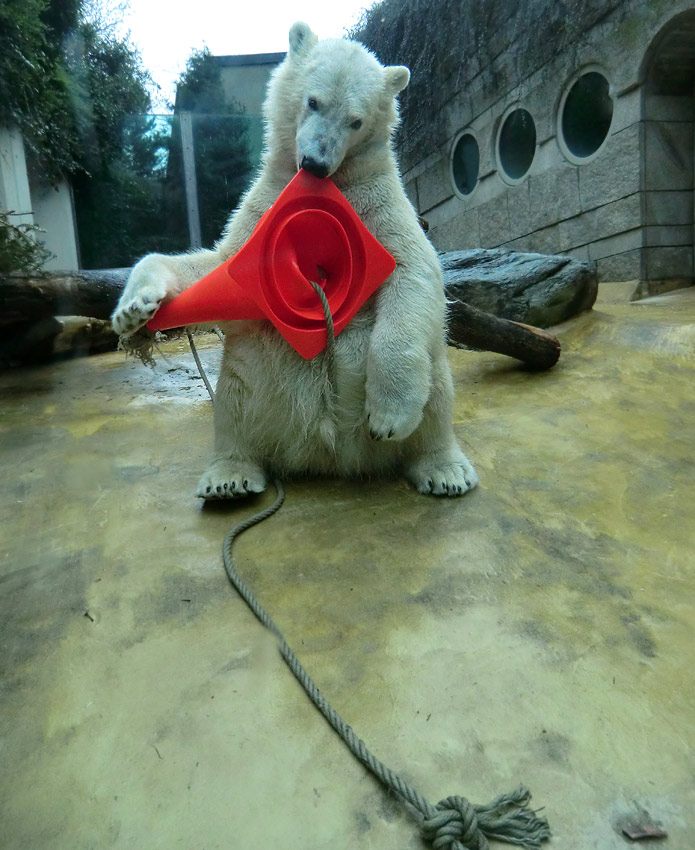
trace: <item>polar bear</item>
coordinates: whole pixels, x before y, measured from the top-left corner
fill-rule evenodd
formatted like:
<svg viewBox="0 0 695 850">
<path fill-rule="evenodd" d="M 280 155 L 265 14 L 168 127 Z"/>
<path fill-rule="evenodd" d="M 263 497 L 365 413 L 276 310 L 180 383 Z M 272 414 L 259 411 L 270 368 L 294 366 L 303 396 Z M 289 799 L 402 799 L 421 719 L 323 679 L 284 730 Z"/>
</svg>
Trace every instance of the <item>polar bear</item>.
<svg viewBox="0 0 695 850">
<path fill-rule="evenodd" d="M 300 168 L 336 183 L 369 230 L 396 259 L 396 268 L 336 340 L 331 369 L 326 368 L 326 352 L 306 361 L 266 321 L 234 321 L 223 326 L 226 338 L 214 406 L 214 456 L 196 491 L 202 499 L 234 498 L 264 491 L 268 475 L 293 476 L 335 475 L 353 477 L 404 474 L 421 494 L 459 496 L 475 486 L 479 478 L 455 439 L 452 420 L 453 384 L 446 353 L 444 292 L 440 264 L 403 189 L 391 141 L 398 118 L 396 96 L 410 81 L 407 67 L 384 67 L 361 43 L 342 39 L 319 40 L 305 23 L 295 23 L 289 33 L 289 53 L 270 78 L 264 109 L 266 125 L 265 145 L 260 172 L 214 248 L 176 256 L 149 254 L 135 265 L 111 321 L 116 331 L 126 338 L 147 323 L 158 308 L 236 253 L 248 240 L 258 222 Z"/>
</svg>

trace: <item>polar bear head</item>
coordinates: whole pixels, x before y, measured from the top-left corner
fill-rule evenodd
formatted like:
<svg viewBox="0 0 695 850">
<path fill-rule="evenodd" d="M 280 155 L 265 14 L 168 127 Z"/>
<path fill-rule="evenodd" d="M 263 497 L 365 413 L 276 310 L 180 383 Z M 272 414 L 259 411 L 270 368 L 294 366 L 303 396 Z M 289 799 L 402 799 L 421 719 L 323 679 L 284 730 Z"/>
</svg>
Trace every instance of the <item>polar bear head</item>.
<svg viewBox="0 0 695 850">
<path fill-rule="evenodd" d="M 409 70 L 402 66 L 385 67 L 362 45 L 354 41 L 335 39 L 320 41 L 305 23 L 295 23 L 290 30 L 288 56 L 272 75 L 264 108 L 266 123 L 266 159 L 285 170 L 304 169 L 321 178 L 331 176 L 343 166 L 363 158 L 378 157 L 390 149 L 391 136 L 398 119 L 395 97 L 409 82 Z"/>
</svg>

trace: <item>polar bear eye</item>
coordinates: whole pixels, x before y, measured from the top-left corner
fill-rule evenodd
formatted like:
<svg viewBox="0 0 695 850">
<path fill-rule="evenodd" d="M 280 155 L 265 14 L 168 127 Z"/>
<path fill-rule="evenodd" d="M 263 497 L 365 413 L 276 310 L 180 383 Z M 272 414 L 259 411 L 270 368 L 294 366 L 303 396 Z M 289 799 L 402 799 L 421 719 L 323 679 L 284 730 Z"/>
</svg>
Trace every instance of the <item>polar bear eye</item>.
<svg viewBox="0 0 695 850">
<path fill-rule="evenodd" d="M 317 111 L 318 109 L 318 103 L 316 99 L 317 98 L 309 97 L 307 103 L 308 108 L 313 111 Z"/>
<path fill-rule="evenodd" d="M 362 123 L 363 123 L 361 119 L 356 119 L 350 125 L 353 130 L 358 130 L 362 127 Z"/>
</svg>

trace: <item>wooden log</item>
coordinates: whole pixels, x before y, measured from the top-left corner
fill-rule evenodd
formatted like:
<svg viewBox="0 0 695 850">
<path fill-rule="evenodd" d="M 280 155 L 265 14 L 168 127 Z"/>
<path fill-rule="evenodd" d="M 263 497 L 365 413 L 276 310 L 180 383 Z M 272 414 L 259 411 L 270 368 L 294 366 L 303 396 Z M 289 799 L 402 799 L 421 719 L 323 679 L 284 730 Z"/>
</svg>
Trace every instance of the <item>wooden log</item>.
<svg viewBox="0 0 695 850">
<path fill-rule="evenodd" d="M 53 316 L 80 316 L 108 320 L 114 310 L 131 269 L 118 269 L 37 274 L 30 276 L 10 275 L 0 279 L 0 327 L 22 324 Z"/>
<path fill-rule="evenodd" d="M 596 297 L 598 285 L 595 265 L 569 257 L 488 249 L 472 249 L 440 254 L 447 298 L 455 298 L 490 314 L 537 327 L 549 327 L 592 307 Z M 129 273 L 130 269 L 118 269 L 40 274 L 25 277 L 10 276 L 0 280 L 0 327 L 49 316 L 78 315 L 108 319 L 115 308 Z"/>
<path fill-rule="evenodd" d="M 6 327 L 0 337 L 0 366 L 7 366 L 45 362 L 55 357 L 75 357 L 108 351 L 115 351 L 118 345 L 118 336 L 113 330 L 109 320 L 94 319 L 78 316 L 48 316 L 32 322 L 18 324 Z"/>
<path fill-rule="evenodd" d="M 76 356 L 116 350 L 118 345 L 118 336 L 111 326 L 111 320 L 95 319 L 79 316 L 64 316 L 58 318 L 60 329 L 53 343 L 54 355 Z"/>
<path fill-rule="evenodd" d="M 522 361 L 530 368 L 539 370 L 548 369 L 555 365 L 560 357 L 561 347 L 559 340 L 546 331 L 523 324 L 506 320 L 480 310 L 457 299 L 449 299 L 448 331 L 449 344 L 455 347 L 465 347 L 503 354 Z"/>
<path fill-rule="evenodd" d="M 129 273 L 128 269 L 45 274 L 30 276 L 9 276 L 0 281 L 0 326 L 7 331 L 21 329 L 21 336 L 28 334 L 30 341 L 38 333 L 36 329 L 48 329 L 47 321 L 56 316 L 81 316 L 108 321 L 117 303 Z M 497 318 L 491 313 L 473 307 L 455 295 L 463 285 L 460 279 L 453 285 L 447 286 L 447 295 L 450 302 L 449 321 L 449 341 L 454 346 L 493 351 L 514 357 L 537 369 L 552 367 L 558 360 L 561 345 L 555 338 L 523 323 L 507 321 Z M 51 325 L 48 332 L 40 334 L 42 340 L 57 335 Z M 89 350 L 81 336 L 79 343 L 80 350 Z M 105 333 L 103 345 L 109 347 L 108 335 Z"/>
</svg>

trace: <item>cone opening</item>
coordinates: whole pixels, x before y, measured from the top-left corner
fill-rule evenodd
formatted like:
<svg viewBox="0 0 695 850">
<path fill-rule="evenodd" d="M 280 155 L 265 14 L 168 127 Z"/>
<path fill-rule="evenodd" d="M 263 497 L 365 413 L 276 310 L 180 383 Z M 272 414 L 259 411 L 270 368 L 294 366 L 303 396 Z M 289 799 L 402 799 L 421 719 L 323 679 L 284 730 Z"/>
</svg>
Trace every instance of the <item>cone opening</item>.
<svg viewBox="0 0 695 850">
<path fill-rule="evenodd" d="M 361 290 L 365 272 L 364 251 L 360 235 L 339 206 L 329 210 L 316 208 L 291 211 L 282 222 L 278 222 L 269 238 L 264 255 L 269 258 L 264 264 L 261 276 L 261 287 L 265 301 L 277 319 L 290 326 L 300 329 L 320 328 L 326 323 L 323 310 L 309 282 L 313 280 L 322 286 L 327 296 L 335 323 L 354 306 Z M 334 207 L 329 201 L 326 206 Z"/>
</svg>

